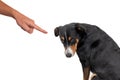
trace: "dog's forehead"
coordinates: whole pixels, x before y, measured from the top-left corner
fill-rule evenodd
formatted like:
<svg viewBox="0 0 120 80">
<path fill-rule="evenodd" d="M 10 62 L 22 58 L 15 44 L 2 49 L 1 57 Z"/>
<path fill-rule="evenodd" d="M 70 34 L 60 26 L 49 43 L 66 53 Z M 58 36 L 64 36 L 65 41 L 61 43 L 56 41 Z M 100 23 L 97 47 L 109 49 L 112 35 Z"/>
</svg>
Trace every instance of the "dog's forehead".
<svg viewBox="0 0 120 80">
<path fill-rule="evenodd" d="M 63 36 L 75 36 L 76 34 L 75 26 L 71 25 L 66 25 L 60 28 L 60 35 Z"/>
</svg>

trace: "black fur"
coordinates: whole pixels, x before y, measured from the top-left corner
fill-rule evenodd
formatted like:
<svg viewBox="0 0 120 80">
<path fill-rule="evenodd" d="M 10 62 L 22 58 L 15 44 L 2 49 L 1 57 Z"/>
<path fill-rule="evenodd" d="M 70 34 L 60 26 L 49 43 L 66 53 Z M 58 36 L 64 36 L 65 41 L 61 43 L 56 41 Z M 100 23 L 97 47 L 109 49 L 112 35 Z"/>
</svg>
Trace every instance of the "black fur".
<svg viewBox="0 0 120 80">
<path fill-rule="evenodd" d="M 79 40 L 79 44 L 78 42 L 77 50 L 76 51 L 81 63 L 83 68 L 91 66 L 90 67 L 90 71 L 98 75 L 91 80 L 120 80 L 120 50 L 118 46 L 113 39 L 102 30 L 96 26 L 94 25 L 87 24 L 81 23 L 72 23 L 56 28 L 55 31 L 55 36 L 59 36 L 64 34 L 65 31 L 68 34 L 66 35 L 70 35 L 75 38 L 76 36 Z M 65 44 L 64 42 L 63 44 Z"/>
</svg>

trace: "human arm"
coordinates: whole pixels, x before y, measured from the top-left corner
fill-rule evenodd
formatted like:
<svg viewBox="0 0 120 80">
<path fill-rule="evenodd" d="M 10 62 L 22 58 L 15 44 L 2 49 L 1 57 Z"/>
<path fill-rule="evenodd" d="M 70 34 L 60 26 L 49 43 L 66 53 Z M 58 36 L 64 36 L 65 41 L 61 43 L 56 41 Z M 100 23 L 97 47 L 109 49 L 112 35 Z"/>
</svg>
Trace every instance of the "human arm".
<svg viewBox="0 0 120 80">
<path fill-rule="evenodd" d="M 24 30 L 29 33 L 32 33 L 34 29 L 35 29 L 41 32 L 46 33 L 48 32 L 38 26 L 33 22 L 35 21 L 31 19 L 24 15 L 18 11 L 9 6 L 0 0 L 0 14 L 1 14 L 14 18 L 19 26 Z"/>
</svg>

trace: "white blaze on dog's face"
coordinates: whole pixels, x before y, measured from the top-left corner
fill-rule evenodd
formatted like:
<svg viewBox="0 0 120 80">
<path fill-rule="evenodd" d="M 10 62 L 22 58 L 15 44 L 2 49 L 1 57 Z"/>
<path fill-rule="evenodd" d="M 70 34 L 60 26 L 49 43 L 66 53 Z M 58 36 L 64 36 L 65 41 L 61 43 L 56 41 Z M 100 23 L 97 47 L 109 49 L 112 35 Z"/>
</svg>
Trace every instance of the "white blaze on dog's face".
<svg viewBox="0 0 120 80">
<path fill-rule="evenodd" d="M 75 53 L 77 49 L 78 41 L 78 39 L 75 39 L 75 43 L 71 45 L 66 48 L 65 49 L 65 53 L 66 57 L 72 57 Z"/>
<path fill-rule="evenodd" d="M 65 49 L 65 53 L 66 57 L 70 57 L 74 55 L 74 53 L 72 49 L 70 48 L 72 47 L 68 47 Z"/>
<path fill-rule="evenodd" d="M 70 58 L 71 57 L 74 55 L 77 49 L 78 41 L 80 41 L 76 38 L 68 37 L 66 41 L 64 37 L 60 37 L 63 44 L 65 48 L 65 53 L 66 57 Z"/>
</svg>

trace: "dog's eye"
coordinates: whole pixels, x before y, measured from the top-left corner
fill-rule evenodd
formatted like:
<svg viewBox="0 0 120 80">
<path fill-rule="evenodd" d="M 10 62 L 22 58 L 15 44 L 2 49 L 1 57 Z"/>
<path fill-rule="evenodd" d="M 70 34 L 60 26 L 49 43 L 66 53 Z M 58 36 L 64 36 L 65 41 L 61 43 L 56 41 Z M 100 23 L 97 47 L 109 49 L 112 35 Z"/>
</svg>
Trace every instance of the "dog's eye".
<svg viewBox="0 0 120 80">
<path fill-rule="evenodd" d="M 70 42 L 74 42 L 76 40 L 72 38 Z"/>
<path fill-rule="evenodd" d="M 73 44 L 77 42 L 77 39 L 73 38 L 69 41 L 72 45 Z"/>
</svg>

